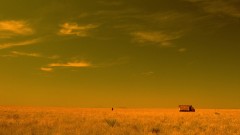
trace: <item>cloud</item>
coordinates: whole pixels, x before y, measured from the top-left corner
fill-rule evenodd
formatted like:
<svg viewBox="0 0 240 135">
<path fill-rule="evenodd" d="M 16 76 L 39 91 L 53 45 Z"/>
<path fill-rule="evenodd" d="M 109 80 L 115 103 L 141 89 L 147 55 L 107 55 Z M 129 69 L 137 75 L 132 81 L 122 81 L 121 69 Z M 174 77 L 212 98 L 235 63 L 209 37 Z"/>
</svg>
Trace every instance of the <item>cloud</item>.
<svg viewBox="0 0 240 135">
<path fill-rule="evenodd" d="M 239 18 L 240 16 L 240 2 L 237 0 L 211 0 L 213 1 L 205 0 L 185 0 L 196 4 L 197 4 L 207 12 L 213 14 L 222 14 L 230 16 Z"/>
<path fill-rule="evenodd" d="M 187 13 L 179 12 L 173 10 L 171 11 L 162 11 L 154 12 L 149 14 L 145 13 L 141 13 L 141 14 L 134 15 L 135 18 L 144 20 L 144 21 L 148 22 L 155 23 L 155 22 L 167 25 L 170 25 L 167 23 L 174 23 L 175 25 L 176 21 L 182 20 L 181 21 L 185 19 L 186 17 L 190 17 L 191 13 Z"/>
<path fill-rule="evenodd" d="M 58 55 L 54 55 L 50 56 L 46 57 L 46 58 L 53 59 L 59 59 L 61 57 Z"/>
<path fill-rule="evenodd" d="M 92 65 L 90 63 L 86 62 L 69 62 L 65 63 L 55 63 L 49 64 L 49 67 L 89 67 Z"/>
<path fill-rule="evenodd" d="M 177 52 L 182 52 L 180 53 L 185 52 L 188 50 L 185 48 L 181 48 L 177 50 L 179 51 Z"/>
<path fill-rule="evenodd" d="M 20 46 L 25 46 L 33 44 L 40 42 L 40 39 L 31 39 L 33 40 L 28 40 L 19 42 L 15 42 L 5 43 L 0 44 L 0 49 L 4 49 Z"/>
<path fill-rule="evenodd" d="M 92 67 L 92 64 L 88 62 L 82 61 L 72 61 L 74 62 L 59 63 L 51 63 L 49 64 L 45 67 L 39 68 L 43 71 L 53 71 L 53 68 L 58 67 L 66 67 L 81 68 L 88 67 Z"/>
<path fill-rule="evenodd" d="M 33 30 L 27 22 L 22 20 L 3 20 L 5 21 L 0 21 L 0 38 L 11 38 L 12 41 L 10 42 L 4 42 L 0 43 L 0 49 L 5 49 L 14 47 L 19 46 L 24 46 L 34 44 L 40 41 L 40 39 L 39 38 L 21 41 L 17 41 L 13 42 L 12 38 L 15 36 L 21 35 L 26 36 L 32 35 L 34 33 Z M 23 54 L 17 54 L 20 55 L 25 55 Z M 17 53 L 16 51 L 15 53 Z"/>
<path fill-rule="evenodd" d="M 5 21 L 0 21 L 0 38 L 9 38 L 13 36 L 20 35 L 29 35 L 33 34 L 33 30 L 26 21 L 18 21 L 12 20 L 9 20 Z"/>
<path fill-rule="evenodd" d="M 12 51 L 11 54 L 19 56 L 23 56 L 36 57 L 42 57 L 42 55 L 37 53 L 28 53 L 24 52 Z"/>
<path fill-rule="evenodd" d="M 136 32 L 131 34 L 134 36 L 134 40 L 140 43 L 143 43 L 148 42 L 158 44 L 162 46 L 170 46 L 172 41 L 173 40 L 177 39 L 181 37 L 181 35 L 177 34 L 169 34 L 161 32 L 147 32 L 141 31 L 143 32 Z"/>
<path fill-rule="evenodd" d="M 57 55 L 47 56 L 43 55 L 39 53 L 27 52 L 13 51 L 12 50 L 9 54 L 5 55 L 0 55 L 0 57 L 15 57 L 13 58 L 22 57 L 32 57 L 39 58 L 50 59 L 54 59 L 52 60 L 57 59 L 58 59 L 61 57 Z"/>
<path fill-rule="evenodd" d="M 153 71 L 150 71 L 146 72 L 141 73 L 146 76 L 150 76 L 155 74 L 154 73 Z"/>
<path fill-rule="evenodd" d="M 94 29 L 98 27 L 98 25 L 91 24 L 83 25 L 79 25 L 76 23 L 65 23 L 59 26 L 62 28 L 59 31 L 59 35 L 65 36 L 68 35 L 73 35 L 81 37 L 85 37 L 89 35 L 89 31 L 92 29 Z"/>
<path fill-rule="evenodd" d="M 60 57 L 58 55 L 46 56 L 43 55 L 38 53 L 33 53 L 23 52 L 15 51 L 11 51 L 11 55 L 6 55 L 9 56 L 14 57 L 18 56 L 22 56 L 35 57 L 42 58 L 53 59 L 57 59 Z"/>
<path fill-rule="evenodd" d="M 39 69 L 43 71 L 49 72 L 53 71 L 53 69 L 48 67 L 43 67 Z"/>
<path fill-rule="evenodd" d="M 82 59 L 82 61 L 76 60 L 70 61 L 63 63 L 61 62 L 51 63 L 41 68 L 40 69 L 40 70 L 45 71 L 53 71 L 55 67 L 56 68 L 62 68 L 60 67 L 70 68 L 105 68 L 115 66 L 122 65 L 128 63 L 129 59 L 128 57 L 123 57 L 116 59 L 112 59 L 104 63 L 93 64 L 87 61 L 83 61 Z"/>
</svg>

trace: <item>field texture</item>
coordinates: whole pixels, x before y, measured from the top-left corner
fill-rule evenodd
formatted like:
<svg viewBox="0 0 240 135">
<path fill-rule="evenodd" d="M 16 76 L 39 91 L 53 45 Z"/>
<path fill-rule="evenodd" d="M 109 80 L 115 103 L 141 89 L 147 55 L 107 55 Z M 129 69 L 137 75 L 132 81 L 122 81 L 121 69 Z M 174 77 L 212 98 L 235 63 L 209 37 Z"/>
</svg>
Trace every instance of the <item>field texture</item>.
<svg viewBox="0 0 240 135">
<path fill-rule="evenodd" d="M 178 108 L 174 109 L 120 109 L 116 108 L 112 112 L 111 108 L 99 109 L 91 109 L 83 108 L 85 109 L 69 108 L 48 108 L 26 107 L 0 107 L 0 135 L 149 135 L 153 134 L 166 135 L 240 135 L 240 110 L 220 110 L 208 109 L 196 110 L 196 112 L 178 112 Z"/>
</svg>

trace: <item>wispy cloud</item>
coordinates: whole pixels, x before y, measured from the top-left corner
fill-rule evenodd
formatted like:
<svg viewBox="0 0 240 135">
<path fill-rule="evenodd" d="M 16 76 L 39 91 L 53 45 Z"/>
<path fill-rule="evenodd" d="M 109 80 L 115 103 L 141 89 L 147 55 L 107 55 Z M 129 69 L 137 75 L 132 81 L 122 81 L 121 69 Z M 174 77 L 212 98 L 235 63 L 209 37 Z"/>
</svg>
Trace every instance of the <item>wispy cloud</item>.
<svg viewBox="0 0 240 135">
<path fill-rule="evenodd" d="M 9 54 L 5 55 L 0 55 L 3 57 L 31 57 L 40 58 L 51 59 L 55 60 L 53 59 L 58 59 L 61 57 L 57 55 L 52 55 L 50 56 L 44 55 L 40 53 L 30 52 L 15 51 L 11 51 Z"/>
<path fill-rule="evenodd" d="M 47 66 L 51 67 L 89 67 L 92 65 L 90 63 L 81 61 L 82 62 L 75 61 L 77 62 L 73 62 L 61 63 L 52 63 Z"/>
<path fill-rule="evenodd" d="M 69 35 L 73 35 L 81 37 L 85 37 L 89 35 L 89 31 L 92 29 L 94 29 L 98 27 L 99 26 L 94 24 L 80 25 L 76 23 L 65 23 L 59 26 L 62 28 L 59 31 L 59 35 L 64 35 L 62 36 L 66 35 L 64 36 Z"/>
<path fill-rule="evenodd" d="M 16 35 L 29 35 L 33 34 L 33 30 L 26 21 L 22 21 L 10 20 L 6 20 L 4 21 L 0 21 L 0 38 L 9 38 Z"/>
<path fill-rule="evenodd" d="M 197 4 L 207 12 L 209 13 L 216 14 L 222 14 L 230 16 L 239 18 L 240 16 L 240 6 L 239 8 L 240 2 L 237 0 L 211 0 L 213 1 L 205 0 L 185 0 L 196 4 Z"/>
<path fill-rule="evenodd" d="M 142 75 L 146 76 L 150 76 L 154 75 L 154 72 L 153 71 L 149 71 L 147 72 L 143 72 Z"/>
<path fill-rule="evenodd" d="M 135 18 L 144 20 L 144 21 L 152 23 L 156 23 L 155 22 L 167 25 L 169 25 L 169 23 L 175 23 L 175 22 L 180 20 L 183 21 L 186 17 L 190 17 L 191 14 L 189 13 L 182 13 L 175 11 L 168 11 L 162 12 L 164 11 L 157 11 L 159 12 L 154 12 L 150 14 L 145 13 L 145 14 L 143 13 L 134 15 Z"/>
<path fill-rule="evenodd" d="M 134 35 L 134 40 L 140 43 L 150 42 L 153 43 L 163 46 L 169 46 L 171 45 L 173 40 L 180 38 L 182 36 L 179 34 L 169 34 L 161 32 L 148 32 L 143 31 L 139 32 L 132 33 L 133 37 Z"/>
<path fill-rule="evenodd" d="M 53 69 L 48 67 L 42 67 L 39 69 L 46 72 L 50 72 L 54 70 Z"/>
<path fill-rule="evenodd" d="M 54 71 L 55 68 L 106 68 L 114 66 L 122 65 L 128 63 L 129 59 L 128 57 L 122 57 L 120 58 L 112 60 L 114 59 L 112 59 L 108 61 L 103 63 L 93 64 L 91 62 L 83 60 L 76 60 L 65 62 L 61 62 L 51 63 L 47 65 L 40 68 L 40 70 L 45 71 Z"/>
<path fill-rule="evenodd" d="M 74 62 L 59 63 L 51 63 L 49 64 L 45 67 L 39 68 L 43 71 L 53 71 L 53 68 L 60 67 L 68 67 L 77 68 L 92 67 L 92 64 L 90 62 L 82 61 L 72 61 Z"/>
<path fill-rule="evenodd" d="M 29 40 L 17 42 L 4 43 L 0 44 L 0 49 L 4 49 L 20 46 L 25 46 L 34 44 L 40 42 L 40 39 L 31 39 L 33 40 Z"/>
<path fill-rule="evenodd" d="M 177 51 L 182 53 L 187 51 L 187 49 L 185 48 L 184 48 L 177 49 L 179 50 Z"/>
<path fill-rule="evenodd" d="M 38 53 L 28 53 L 24 52 L 12 51 L 11 54 L 17 56 L 23 56 L 36 57 L 42 57 L 42 55 Z"/>
<path fill-rule="evenodd" d="M 0 49 L 5 49 L 14 47 L 21 46 L 31 45 L 37 43 L 41 41 L 41 39 L 39 38 L 32 39 L 19 41 L 13 40 L 12 39 L 16 37 L 15 36 L 23 35 L 24 36 L 28 36 L 33 34 L 34 33 L 33 29 L 32 29 L 27 21 L 21 20 L 2 20 L 4 21 L 0 21 L 0 38 L 11 38 L 11 40 L 12 41 L 7 41 L 0 43 Z M 28 55 L 26 54 L 22 54 L 15 52 L 15 55 Z M 31 55 L 33 55 L 32 53 Z"/>
</svg>

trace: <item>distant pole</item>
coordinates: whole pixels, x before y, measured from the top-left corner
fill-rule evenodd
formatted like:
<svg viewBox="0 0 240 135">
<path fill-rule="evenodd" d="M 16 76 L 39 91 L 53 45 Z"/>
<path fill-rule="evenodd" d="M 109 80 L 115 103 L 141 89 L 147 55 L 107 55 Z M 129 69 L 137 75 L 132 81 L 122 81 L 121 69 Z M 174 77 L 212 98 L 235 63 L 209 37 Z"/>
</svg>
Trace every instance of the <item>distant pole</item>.
<svg viewBox="0 0 240 135">
<path fill-rule="evenodd" d="M 113 107 L 112 110 L 113 112 Z"/>
</svg>

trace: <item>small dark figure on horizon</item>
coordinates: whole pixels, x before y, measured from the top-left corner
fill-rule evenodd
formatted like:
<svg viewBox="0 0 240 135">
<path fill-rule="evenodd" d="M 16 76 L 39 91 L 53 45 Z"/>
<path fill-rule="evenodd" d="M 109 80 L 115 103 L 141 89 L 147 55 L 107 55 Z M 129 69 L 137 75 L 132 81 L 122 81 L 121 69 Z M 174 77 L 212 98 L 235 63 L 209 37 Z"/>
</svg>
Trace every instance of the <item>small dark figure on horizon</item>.
<svg viewBox="0 0 240 135">
<path fill-rule="evenodd" d="M 112 107 L 112 112 L 114 110 Z"/>
</svg>

